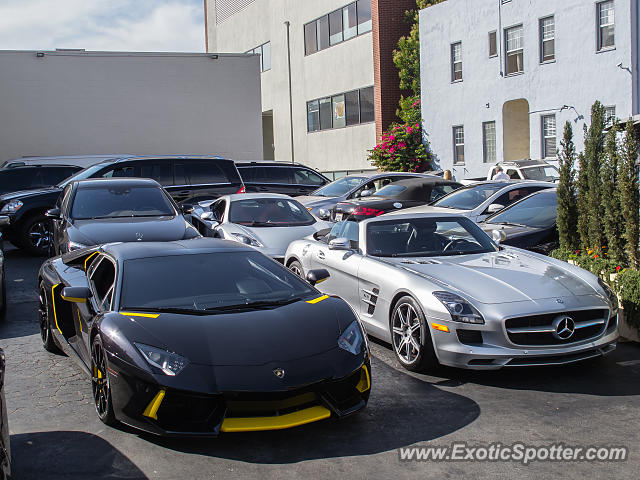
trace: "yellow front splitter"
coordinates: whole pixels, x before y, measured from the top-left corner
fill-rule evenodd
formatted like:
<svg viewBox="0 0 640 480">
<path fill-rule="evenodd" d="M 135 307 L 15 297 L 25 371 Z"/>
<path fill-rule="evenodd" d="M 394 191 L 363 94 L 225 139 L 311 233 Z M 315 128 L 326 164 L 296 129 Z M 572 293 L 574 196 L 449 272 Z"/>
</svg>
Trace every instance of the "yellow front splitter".
<svg viewBox="0 0 640 480">
<path fill-rule="evenodd" d="M 281 416 L 265 417 L 224 418 L 220 431 L 225 432 L 241 432 L 256 431 L 277 430 L 290 428 L 329 418 L 331 414 L 330 410 L 322 406 L 315 406 Z"/>
</svg>

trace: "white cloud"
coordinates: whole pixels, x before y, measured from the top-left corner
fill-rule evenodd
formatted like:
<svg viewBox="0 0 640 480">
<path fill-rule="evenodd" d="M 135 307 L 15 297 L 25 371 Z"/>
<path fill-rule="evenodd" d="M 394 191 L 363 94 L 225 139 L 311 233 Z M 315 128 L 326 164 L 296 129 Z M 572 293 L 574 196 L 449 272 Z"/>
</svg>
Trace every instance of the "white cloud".
<svg viewBox="0 0 640 480">
<path fill-rule="evenodd" d="M 151 51 L 204 51 L 204 17 L 202 0 L 3 0 L 0 4 L 0 49 L 51 50 L 57 48 L 82 48 L 90 50 Z"/>
</svg>

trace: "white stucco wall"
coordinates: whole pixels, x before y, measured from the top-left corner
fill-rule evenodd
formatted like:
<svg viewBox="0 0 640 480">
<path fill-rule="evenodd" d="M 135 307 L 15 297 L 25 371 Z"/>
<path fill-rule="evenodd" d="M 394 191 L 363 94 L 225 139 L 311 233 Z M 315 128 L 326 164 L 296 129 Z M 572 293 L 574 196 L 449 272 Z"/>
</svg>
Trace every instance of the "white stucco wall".
<svg viewBox="0 0 640 480">
<path fill-rule="evenodd" d="M 46 52 L 42 58 L 29 51 L 0 51 L 0 161 L 23 156 L 106 154 L 198 154 L 219 155 L 236 159 L 250 159 L 262 156 L 259 62 L 255 56 L 240 55 L 222 56 L 215 60 L 204 54 L 163 54 L 88 52 L 82 53 L 60 52 Z"/>
<path fill-rule="evenodd" d="M 262 73 L 262 111 L 273 111 L 275 160 L 291 161 L 289 97 L 286 30 L 285 21 L 290 21 L 291 64 L 295 161 L 324 171 L 372 168 L 366 158 L 368 149 L 375 147 L 375 122 L 338 129 L 307 133 L 306 101 L 374 85 L 372 34 L 367 33 L 305 57 L 304 38 L 304 24 L 351 3 L 347 0 L 255 0 L 218 25 L 210 13 L 214 11 L 215 0 L 207 0 L 209 51 L 232 52 L 245 52 L 270 40 L 271 44 L 271 70 Z"/>
<path fill-rule="evenodd" d="M 442 169 L 453 169 L 456 178 L 468 178 L 486 175 L 489 164 L 483 164 L 482 122 L 496 121 L 497 162 L 503 159 L 503 137 L 502 110 L 505 102 L 522 98 L 528 100 L 530 116 L 530 158 L 541 158 L 541 115 L 556 113 L 558 147 L 565 121 L 571 121 L 574 131 L 574 139 L 579 152 L 583 147 L 583 123 L 589 122 L 591 105 L 598 99 L 606 106 L 615 106 L 618 118 L 626 118 L 638 112 L 636 89 L 638 83 L 637 72 L 637 0 L 615 0 L 615 49 L 596 53 L 596 0 L 514 0 L 503 5 L 497 0 L 448 0 L 443 3 L 420 11 L 421 70 L 422 104 L 425 131 Z M 498 46 L 504 37 L 504 29 L 519 24 L 524 25 L 524 74 L 502 77 L 504 56 L 488 57 L 488 32 L 498 30 Z M 539 47 L 539 18 L 555 15 L 555 63 L 540 64 Z M 453 150 L 452 129 L 453 125 L 465 125 L 465 164 L 453 166 Z M 451 83 L 450 44 L 462 41 L 463 82 Z M 620 62 L 625 66 L 632 67 L 632 73 L 617 66 Z M 565 104 L 576 108 L 559 111 Z"/>
</svg>

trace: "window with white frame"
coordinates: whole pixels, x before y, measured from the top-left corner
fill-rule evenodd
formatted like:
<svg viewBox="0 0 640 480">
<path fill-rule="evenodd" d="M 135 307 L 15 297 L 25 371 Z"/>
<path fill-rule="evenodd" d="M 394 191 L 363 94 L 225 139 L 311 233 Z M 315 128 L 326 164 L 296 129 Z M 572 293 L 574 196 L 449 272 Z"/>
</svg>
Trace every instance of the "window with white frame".
<svg viewBox="0 0 640 480">
<path fill-rule="evenodd" d="M 556 119 L 555 114 L 551 115 L 546 115 L 542 116 L 542 147 L 543 151 L 542 154 L 543 158 L 555 158 L 557 153 L 556 140 Z"/>
<path fill-rule="evenodd" d="M 553 16 L 540 19 L 540 62 L 542 63 L 552 61 L 555 59 L 555 20 Z"/>
<path fill-rule="evenodd" d="M 464 126 L 454 126 L 453 129 L 454 158 L 454 164 L 462 164 L 465 162 L 464 153 Z"/>
<path fill-rule="evenodd" d="M 482 124 L 483 132 L 483 159 L 484 163 L 496 163 L 496 130 L 495 121 L 491 121 L 489 122 L 485 122 Z"/>
<path fill-rule="evenodd" d="M 521 25 L 505 29 L 505 39 L 506 53 L 505 66 L 506 74 L 508 75 L 520 73 L 524 71 L 523 64 L 523 26 Z"/>
<path fill-rule="evenodd" d="M 615 24 L 614 1 L 612 0 L 597 3 L 598 37 L 598 51 L 615 47 Z"/>
<path fill-rule="evenodd" d="M 604 122 L 606 127 L 610 127 L 614 124 L 616 117 L 616 107 L 614 106 L 606 106 L 605 109 Z"/>
<path fill-rule="evenodd" d="M 452 82 L 461 81 L 462 79 L 462 53 L 461 42 L 458 42 L 451 45 L 451 60 L 452 78 Z"/>
</svg>

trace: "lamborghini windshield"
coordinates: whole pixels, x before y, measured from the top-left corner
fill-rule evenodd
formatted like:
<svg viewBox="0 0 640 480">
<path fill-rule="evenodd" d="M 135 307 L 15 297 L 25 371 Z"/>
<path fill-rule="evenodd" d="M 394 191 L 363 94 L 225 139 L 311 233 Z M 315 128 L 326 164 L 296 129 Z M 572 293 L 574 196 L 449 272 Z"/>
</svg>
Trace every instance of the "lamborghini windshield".
<svg viewBox="0 0 640 480">
<path fill-rule="evenodd" d="M 440 217 L 400 218 L 391 220 L 372 222 L 367 225 L 367 254 L 380 257 L 405 257 L 446 256 L 485 253 L 497 251 L 497 247 L 485 233 L 469 218 L 457 217 Z"/>
<path fill-rule="evenodd" d="M 312 287 L 287 269 L 258 252 L 239 250 L 239 251 L 175 255 L 128 260 L 124 262 L 120 310 L 137 310 L 158 311 L 169 310 L 201 313 L 221 311 L 290 303 L 317 293 Z"/>
</svg>

